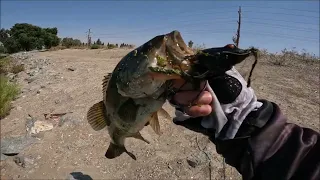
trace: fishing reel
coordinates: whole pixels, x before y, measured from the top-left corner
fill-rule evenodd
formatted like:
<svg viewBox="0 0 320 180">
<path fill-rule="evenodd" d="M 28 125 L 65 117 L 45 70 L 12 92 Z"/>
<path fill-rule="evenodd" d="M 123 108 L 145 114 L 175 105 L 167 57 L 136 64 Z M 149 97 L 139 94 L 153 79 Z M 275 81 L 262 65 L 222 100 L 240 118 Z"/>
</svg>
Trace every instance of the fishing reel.
<svg viewBox="0 0 320 180">
<path fill-rule="evenodd" d="M 251 77 L 252 72 L 257 62 L 257 57 L 258 49 L 254 48 L 244 49 L 239 48 L 233 44 L 229 44 L 223 47 L 216 47 L 202 50 L 196 53 L 195 55 L 187 57 L 186 56 L 187 60 L 191 62 L 191 68 L 185 75 L 194 80 L 207 80 L 218 77 L 224 75 L 226 71 L 230 70 L 234 66 L 242 62 L 249 56 L 254 55 L 255 57 L 255 61 L 253 65 L 250 73 L 249 78 Z M 248 86 L 250 86 L 250 79 L 248 81 Z"/>
</svg>

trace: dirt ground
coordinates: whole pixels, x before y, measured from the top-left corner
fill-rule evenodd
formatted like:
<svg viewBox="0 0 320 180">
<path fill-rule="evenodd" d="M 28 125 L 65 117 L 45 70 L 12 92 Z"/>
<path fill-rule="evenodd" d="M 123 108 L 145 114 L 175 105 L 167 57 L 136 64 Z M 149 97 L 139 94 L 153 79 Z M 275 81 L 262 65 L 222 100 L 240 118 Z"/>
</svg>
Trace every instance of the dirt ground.
<svg viewBox="0 0 320 180">
<path fill-rule="evenodd" d="M 109 143 L 109 139 L 106 129 L 96 132 L 88 124 L 85 117 L 89 107 L 102 99 L 102 77 L 112 70 L 120 59 L 130 51 L 125 49 L 103 50 L 84 50 L 68 49 L 64 50 L 31 53 L 30 57 L 23 60 L 27 66 L 27 70 L 18 74 L 17 78 L 24 92 L 13 103 L 13 108 L 9 116 L 1 120 L 1 139 L 9 137 L 19 137 L 26 136 L 29 119 L 44 120 L 46 113 L 68 113 L 60 118 L 61 123 L 48 131 L 42 132 L 36 135 L 36 142 L 22 150 L 17 156 L 24 162 L 18 164 L 16 156 L 9 156 L 1 162 L 1 176 L 10 179 L 93 179 L 211 179 L 241 179 L 237 171 L 224 163 L 222 157 L 216 153 L 214 145 L 208 141 L 206 137 L 177 126 L 172 123 L 170 118 L 160 122 L 163 135 L 159 136 L 148 126 L 142 130 L 142 135 L 152 143 L 147 144 L 142 141 L 130 138 L 126 142 L 127 149 L 137 156 L 137 161 L 132 160 L 129 156 L 125 154 L 113 160 L 106 159 L 104 155 Z M 275 66 L 263 59 L 257 66 L 254 72 L 252 85 L 258 97 L 270 100 L 278 103 L 290 121 L 319 131 L 320 124 L 319 119 L 319 63 L 309 64 L 298 62 L 293 62 L 287 66 Z M 251 62 L 247 62 L 238 66 L 239 70 L 245 74 L 251 66 Z M 42 62 L 43 66 L 35 68 L 32 72 L 33 61 Z M 173 108 L 165 103 L 165 108 L 174 116 Z M 204 152 L 210 155 L 209 160 Z"/>
</svg>

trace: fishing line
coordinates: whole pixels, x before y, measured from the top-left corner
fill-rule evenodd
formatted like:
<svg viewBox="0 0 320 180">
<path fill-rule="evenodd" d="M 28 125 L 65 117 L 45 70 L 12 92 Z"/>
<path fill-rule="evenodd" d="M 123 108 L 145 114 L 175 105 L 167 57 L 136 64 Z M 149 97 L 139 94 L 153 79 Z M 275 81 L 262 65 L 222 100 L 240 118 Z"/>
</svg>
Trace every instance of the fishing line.
<svg viewBox="0 0 320 180">
<path fill-rule="evenodd" d="M 257 63 L 258 59 L 258 55 L 257 51 L 254 51 L 253 54 L 255 58 L 255 60 L 253 64 L 249 74 L 247 87 L 250 87 L 251 81 L 251 77 L 254 69 Z"/>
</svg>

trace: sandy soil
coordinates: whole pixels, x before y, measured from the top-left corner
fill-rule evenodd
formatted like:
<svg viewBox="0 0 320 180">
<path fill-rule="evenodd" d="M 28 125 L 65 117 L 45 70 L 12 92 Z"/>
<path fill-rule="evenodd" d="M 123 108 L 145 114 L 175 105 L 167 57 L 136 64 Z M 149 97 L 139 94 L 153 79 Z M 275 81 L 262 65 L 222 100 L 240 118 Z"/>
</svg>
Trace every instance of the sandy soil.
<svg viewBox="0 0 320 180">
<path fill-rule="evenodd" d="M 221 156 L 216 153 L 214 145 L 208 141 L 206 137 L 174 125 L 170 119 L 160 121 L 161 128 L 164 133 L 160 136 L 156 135 L 149 126 L 143 129 L 142 135 L 151 142 L 150 145 L 135 139 L 128 139 L 126 143 L 127 149 L 136 155 L 137 161 L 132 160 L 129 156 L 125 154 L 114 160 L 105 159 L 104 155 L 109 143 L 109 139 L 106 129 L 96 132 L 87 124 L 85 116 L 90 106 L 102 99 L 102 77 L 112 70 L 117 63 L 129 50 L 124 49 L 108 50 L 82 50 L 71 49 L 65 50 L 32 53 L 30 57 L 24 60 L 27 66 L 26 72 L 19 73 L 17 78 L 21 85 L 23 92 L 18 99 L 13 102 L 14 107 L 9 115 L 1 121 L 1 138 L 23 136 L 28 134 L 26 125 L 30 119 L 43 120 L 46 113 L 68 113 L 62 117 L 64 123 L 56 126 L 51 130 L 37 134 L 37 142 L 20 151 L 17 156 L 24 160 L 24 166 L 15 163 L 15 157 L 9 157 L 1 162 L 1 176 L 10 179 L 82 179 L 74 177 L 80 174 L 83 179 L 211 179 L 242 179 L 235 169 L 225 165 Z M 258 98 L 264 98 L 278 103 L 291 122 L 319 130 L 319 64 L 308 64 L 300 62 L 293 62 L 286 66 L 275 66 L 265 60 L 260 62 L 255 70 L 252 85 L 256 92 Z M 33 62 L 40 59 L 45 61 L 44 65 L 35 72 L 31 71 Z M 237 66 L 244 75 L 251 66 L 251 61 Z M 173 108 L 166 103 L 165 108 L 173 115 Z M 210 161 L 199 147 L 210 155 Z M 190 166 L 187 160 L 194 161 L 195 165 Z M 31 73 L 36 73 L 31 77 Z M 72 178 L 71 173 L 75 173 Z"/>
</svg>

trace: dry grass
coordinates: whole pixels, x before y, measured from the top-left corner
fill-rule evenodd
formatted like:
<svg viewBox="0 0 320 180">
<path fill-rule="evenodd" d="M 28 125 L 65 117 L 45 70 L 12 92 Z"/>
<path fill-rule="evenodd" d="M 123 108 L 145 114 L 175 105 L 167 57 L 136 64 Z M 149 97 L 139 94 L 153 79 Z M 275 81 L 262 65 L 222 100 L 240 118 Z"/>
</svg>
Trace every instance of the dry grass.
<svg viewBox="0 0 320 180">
<path fill-rule="evenodd" d="M 279 53 L 270 53 L 266 51 L 268 50 L 263 49 L 261 50 L 260 51 L 260 58 L 264 58 L 270 63 L 273 65 L 280 66 L 284 66 L 296 64 L 302 61 L 302 63 L 307 64 L 313 64 L 319 62 L 320 59 L 313 54 L 308 53 L 304 50 L 301 51 L 303 52 L 299 52 L 293 49 L 293 50 L 284 49 Z"/>
<path fill-rule="evenodd" d="M 7 56 L 8 57 L 1 58 L 0 61 L 0 74 L 3 74 L 12 73 L 16 74 L 22 71 L 24 71 L 24 65 L 22 64 L 20 64 L 13 60 L 11 57 Z"/>
<path fill-rule="evenodd" d="M 24 71 L 24 65 L 20 64 L 13 60 L 12 59 L 12 58 L 8 56 L 0 59 L 0 119 L 4 118 L 5 116 L 9 114 L 11 107 L 11 101 L 15 99 L 19 92 L 19 88 L 17 84 L 13 82 L 10 82 L 10 79 L 5 76 L 9 73 L 13 73 L 16 74 L 22 71 Z"/>
</svg>

